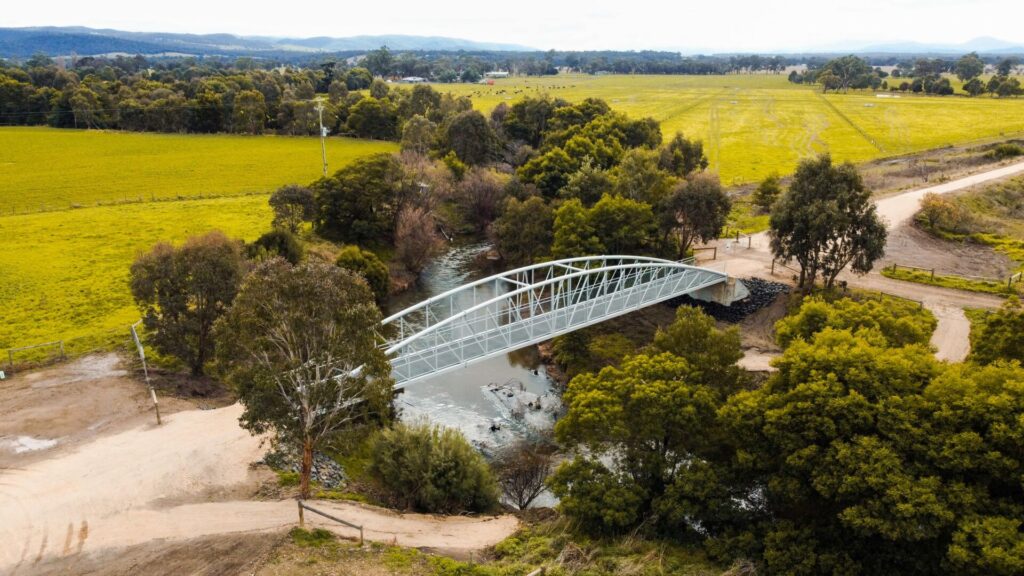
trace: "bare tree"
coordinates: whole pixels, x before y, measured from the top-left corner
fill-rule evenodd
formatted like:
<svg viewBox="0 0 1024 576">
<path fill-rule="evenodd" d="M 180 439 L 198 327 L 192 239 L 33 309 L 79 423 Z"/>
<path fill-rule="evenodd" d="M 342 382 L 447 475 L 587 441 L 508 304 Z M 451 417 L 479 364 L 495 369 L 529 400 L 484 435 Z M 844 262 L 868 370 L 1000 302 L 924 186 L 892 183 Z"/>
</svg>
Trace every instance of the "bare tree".
<svg viewBox="0 0 1024 576">
<path fill-rule="evenodd" d="M 400 211 L 395 234 L 395 241 L 397 257 L 408 270 L 417 274 L 421 271 L 429 260 L 440 252 L 443 246 L 443 241 L 437 231 L 437 223 L 432 212 L 426 208 L 413 206 L 407 206 Z"/>
<path fill-rule="evenodd" d="M 505 448 L 499 455 L 495 463 L 499 484 L 506 499 L 514 504 L 520 510 L 526 509 L 544 490 L 546 480 L 552 469 L 552 458 L 548 452 L 538 445 L 523 440 Z"/>
<path fill-rule="evenodd" d="M 477 167 L 470 170 L 459 184 L 457 188 L 456 199 L 464 219 L 475 227 L 478 233 L 485 231 L 490 224 L 498 217 L 505 195 L 506 178 L 491 170 Z"/>
<path fill-rule="evenodd" d="M 279 258 L 262 263 L 246 279 L 230 311 L 216 326 L 218 368 L 237 391 L 245 409 L 239 422 L 254 434 L 273 432 L 279 441 L 302 447 L 301 496 L 309 498 L 313 451 L 335 433 L 384 420 L 389 416 L 391 382 L 389 362 L 377 346 L 377 329 L 381 315 L 365 282 L 353 272 L 322 262 L 309 262 L 294 267 Z"/>
</svg>

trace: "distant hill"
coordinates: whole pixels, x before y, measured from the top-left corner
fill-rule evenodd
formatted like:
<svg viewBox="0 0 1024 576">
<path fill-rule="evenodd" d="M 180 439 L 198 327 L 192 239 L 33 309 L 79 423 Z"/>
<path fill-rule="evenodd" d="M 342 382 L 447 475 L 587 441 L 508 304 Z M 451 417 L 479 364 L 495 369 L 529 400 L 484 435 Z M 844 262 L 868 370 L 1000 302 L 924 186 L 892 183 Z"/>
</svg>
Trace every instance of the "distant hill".
<svg viewBox="0 0 1024 576">
<path fill-rule="evenodd" d="M 75 53 L 81 56 L 120 53 L 152 55 L 165 53 L 186 54 L 201 56 L 211 55 L 254 56 L 288 53 L 302 53 L 360 51 L 375 49 L 385 45 L 394 50 L 483 51 L 528 51 L 533 49 L 517 45 L 474 41 L 454 38 L 401 35 L 339 37 L 289 38 L 235 36 L 230 34 L 189 34 L 136 32 L 78 27 L 34 27 L 30 28 L 0 28 L 0 57 L 26 57 L 39 53 L 55 56 Z"/>
<path fill-rule="evenodd" d="M 855 51 L 869 53 L 881 53 L 922 54 L 926 53 L 935 54 L 962 54 L 972 52 L 991 54 L 1019 54 L 1024 53 L 1024 44 L 1008 42 L 1003 40 L 987 37 L 980 37 L 961 44 L 919 43 L 913 42 L 895 43 L 866 46 Z"/>
</svg>

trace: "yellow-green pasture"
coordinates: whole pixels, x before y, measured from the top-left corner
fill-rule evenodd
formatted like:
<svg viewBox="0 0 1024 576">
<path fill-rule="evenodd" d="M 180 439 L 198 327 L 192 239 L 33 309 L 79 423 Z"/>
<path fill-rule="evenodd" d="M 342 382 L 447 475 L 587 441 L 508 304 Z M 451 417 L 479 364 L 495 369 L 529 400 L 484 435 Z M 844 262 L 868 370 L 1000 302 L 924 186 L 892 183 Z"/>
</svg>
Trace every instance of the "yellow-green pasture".
<svg viewBox="0 0 1024 576">
<path fill-rule="evenodd" d="M 266 194 L 225 198 L 113 205 L 41 213 L 0 216 L 0 345 L 1 349 L 63 339 L 72 353 L 108 346 L 111 342 L 126 339 L 128 325 L 140 318 L 128 288 L 129 268 L 136 255 L 159 241 L 181 242 L 189 236 L 219 228 L 229 236 L 251 241 L 270 228 L 271 215 Z"/>
<path fill-rule="evenodd" d="M 893 95 L 861 91 L 822 95 L 819 89 L 789 83 L 785 75 L 670 76 L 613 75 L 593 76 L 572 74 L 551 77 L 498 79 L 491 85 L 436 85 L 438 90 L 469 96 L 479 110 L 487 112 L 502 102 L 511 103 L 527 95 L 547 94 L 574 102 L 589 97 L 603 98 L 614 108 L 635 117 L 650 116 L 659 121 L 666 138 L 676 131 L 702 139 L 709 159 L 727 185 L 757 181 L 771 173 L 790 174 L 800 159 L 828 150 L 836 160 L 859 162 L 977 140 L 991 139 L 1024 132 L 1024 98 L 1000 99 L 988 97 Z"/>
<path fill-rule="evenodd" d="M 310 183 L 322 174 L 320 140 L 314 137 L 156 134 L 26 127 L 0 127 L 0 214 L 33 212 L 112 203 L 267 193 L 285 183 Z M 355 158 L 376 152 L 398 150 L 395 143 L 339 138 L 330 138 L 327 143 L 328 163 L 332 171 Z"/>
</svg>

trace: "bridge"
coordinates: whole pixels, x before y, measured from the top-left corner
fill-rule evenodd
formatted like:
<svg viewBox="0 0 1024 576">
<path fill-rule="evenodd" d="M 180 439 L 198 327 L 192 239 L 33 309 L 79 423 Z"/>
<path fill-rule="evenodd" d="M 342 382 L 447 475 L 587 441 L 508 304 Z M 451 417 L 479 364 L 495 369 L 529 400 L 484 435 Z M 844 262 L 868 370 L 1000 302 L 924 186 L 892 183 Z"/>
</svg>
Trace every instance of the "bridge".
<svg viewBox="0 0 1024 576">
<path fill-rule="evenodd" d="M 382 320 L 386 342 L 382 345 L 391 361 L 395 388 L 399 390 L 415 382 L 482 360 L 542 342 L 563 334 L 673 298 L 687 294 L 728 303 L 745 295 L 746 289 L 723 272 L 695 266 L 692 259 L 678 262 L 640 256 L 591 256 L 558 260 L 524 267 L 477 280 L 423 301 Z"/>
</svg>

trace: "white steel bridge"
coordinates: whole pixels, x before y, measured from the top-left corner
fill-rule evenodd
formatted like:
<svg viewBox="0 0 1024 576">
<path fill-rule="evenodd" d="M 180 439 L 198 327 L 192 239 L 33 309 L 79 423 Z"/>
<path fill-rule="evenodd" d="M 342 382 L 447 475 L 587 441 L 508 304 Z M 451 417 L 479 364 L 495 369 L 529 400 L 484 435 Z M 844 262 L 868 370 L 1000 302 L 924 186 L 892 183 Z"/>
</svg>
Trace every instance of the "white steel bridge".
<svg viewBox="0 0 1024 576">
<path fill-rule="evenodd" d="M 478 280 L 425 300 L 383 320 L 386 342 L 382 345 L 391 361 L 396 391 L 420 380 L 482 360 L 545 341 L 553 337 L 683 295 L 726 284 L 726 273 L 692 265 L 692 260 L 679 262 L 639 256 L 592 256 L 552 261 L 520 268 Z"/>
</svg>

